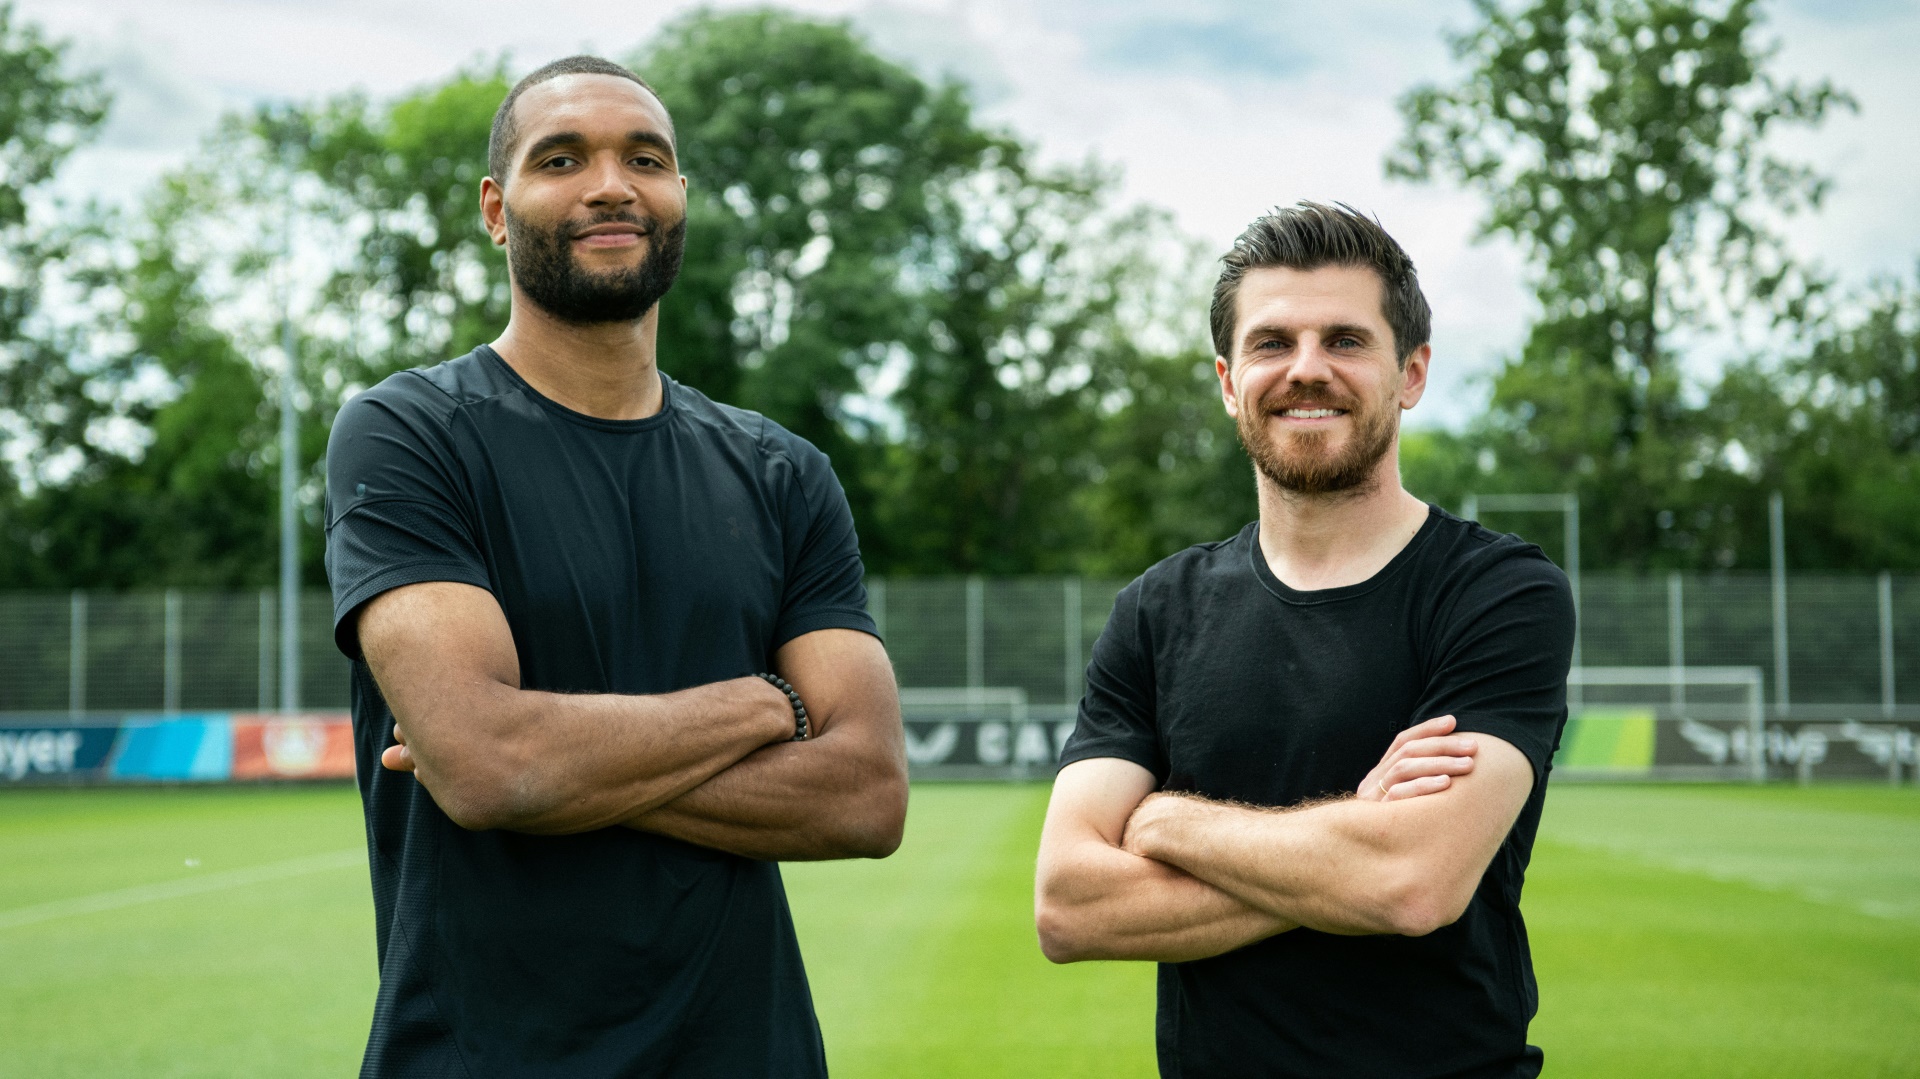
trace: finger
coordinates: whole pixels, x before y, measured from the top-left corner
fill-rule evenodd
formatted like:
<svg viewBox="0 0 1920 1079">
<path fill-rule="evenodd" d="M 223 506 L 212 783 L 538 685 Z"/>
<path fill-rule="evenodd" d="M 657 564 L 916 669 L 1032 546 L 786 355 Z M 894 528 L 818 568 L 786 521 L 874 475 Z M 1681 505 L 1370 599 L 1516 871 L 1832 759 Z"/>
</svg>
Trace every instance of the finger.
<svg viewBox="0 0 1920 1079">
<path fill-rule="evenodd" d="M 404 745 L 396 745 L 387 748 L 381 755 L 382 766 L 389 770 L 411 772 L 415 770 L 415 766 L 411 751 Z"/>
<path fill-rule="evenodd" d="M 1455 724 L 1454 716 L 1446 715 L 1425 720 L 1402 731 L 1395 738 L 1386 755 L 1390 756 L 1405 745 L 1415 740 L 1445 735 L 1451 733 Z"/>
<path fill-rule="evenodd" d="M 1446 775 L 1437 775 L 1424 777 L 1393 785 L 1388 788 L 1389 793 L 1386 797 L 1387 801 L 1401 800 L 1445 791 L 1451 785 L 1451 777 Z"/>
<path fill-rule="evenodd" d="M 1402 782 L 1418 778 L 1437 775 L 1466 775 L 1474 769 L 1474 760 L 1470 757 L 1422 757 L 1403 760 L 1388 770 L 1380 781 L 1381 785 L 1389 789 Z"/>
<path fill-rule="evenodd" d="M 1478 742 L 1469 737 L 1434 737 L 1416 740 L 1408 743 L 1382 763 L 1391 764 L 1394 760 L 1414 757 L 1437 756 L 1471 756 L 1477 753 Z"/>
</svg>

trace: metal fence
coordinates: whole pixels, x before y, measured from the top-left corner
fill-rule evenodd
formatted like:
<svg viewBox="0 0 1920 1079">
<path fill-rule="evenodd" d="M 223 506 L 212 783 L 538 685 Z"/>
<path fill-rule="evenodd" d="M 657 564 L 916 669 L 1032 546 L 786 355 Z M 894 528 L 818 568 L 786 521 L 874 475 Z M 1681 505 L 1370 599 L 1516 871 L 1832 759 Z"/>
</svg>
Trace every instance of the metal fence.
<svg viewBox="0 0 1920 1079">
<path fill-rule="evenodd" d="M 1586 666 L 1756 667 L 1764 671 L 1770 714 L 1815 717 L 1831 709 L 1890 716 L 1920 704 L 1920 576 L 1791 576 L 1778 604 L 1767 574 L 1639 576 L 1587 574 L 1581 590 L 1583 661 Z M 271 710 L 279 703 L 278 612 L 274 594 L 171 591 L 146 593 L 0 593 L 0 712 L 71 713 L 130 711 Z M 1124 582 L 1107 578 L 870 578 L 871 605 L 903 687 L 1020 689 L 1029 705 L 1049 712 L 1077 701 L 1088 652 Z M 347 664 L 332 644 L 329 596 L 319 590 L 305 594 L 300 612 L 300 708 L 339 709 L 347 706 Z"/>
</svg>

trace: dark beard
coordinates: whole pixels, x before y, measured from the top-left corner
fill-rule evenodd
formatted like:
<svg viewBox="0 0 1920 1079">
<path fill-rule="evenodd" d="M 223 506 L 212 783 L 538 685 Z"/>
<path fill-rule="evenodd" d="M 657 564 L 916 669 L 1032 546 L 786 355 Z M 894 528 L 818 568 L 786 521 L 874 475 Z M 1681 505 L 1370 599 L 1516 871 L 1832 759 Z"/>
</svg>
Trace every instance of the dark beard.
<svg viewBox="0 0 1920 1079">
<path fill-rule="evenodd" d="M 1283 491 L 1299 495 L 1320 496 L 1348 492 L 1360 493 L 1371 485 L 1376 465 L 1392 445 L 1397 431 L 1395 412 L 1390 401 L 1370 410 L 1363 410 L 1353 401 L 1339 402 L 1317 393 L 1290 397 L 1274 405 L 1261 404 L 1242 408 L 1235 424 L 1241 442 L 1258 470 Z M 1284 454 L 1275 443 L 1266 422 L 1272 413 L 1286 408 L 1314 408 L 1319 407 L 1343 408 L 1354 421 L 1352 437 L 1342 452 L 1333 455 L 1326 449 L 1327 435 L 1318 432 L 1292 436 L 1293 452 Z"/>
<path fill-rule="evenodd" d="M 628 213 L 601 216 L 589 221 L 564 221 L 548 231 L 533 227 L 507 210 L 509 260 L 514 281 L 525 295 L 557 319 L 577 325 L 635 321 L 645 315 L 669 291 L 681 268 L 686 224 L 685 217 L 663 230 L 655 220 Z M 582 229 L 611 222 L 632 224 L 648 230 L 649 250 L 638 266 L 609 273 L 590 273 L 582 268 L 572 254 L 572 239 Z"/>
</svg>

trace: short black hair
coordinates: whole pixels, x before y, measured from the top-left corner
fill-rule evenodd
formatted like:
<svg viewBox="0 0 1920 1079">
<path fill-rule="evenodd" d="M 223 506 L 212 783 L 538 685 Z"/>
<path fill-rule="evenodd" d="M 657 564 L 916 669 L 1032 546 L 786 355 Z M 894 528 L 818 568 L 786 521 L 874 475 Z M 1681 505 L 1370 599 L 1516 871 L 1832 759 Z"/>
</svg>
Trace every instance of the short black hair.
<svg viewBox="0 0 1920 1079">
<path fill-rule="evenodd" d="M 488 171 L 494 181 L 504 187 L 519 138 L 518 126 L 514 116 L 514 107 L 523 92 L 544 82 L 567 75 L 584 74 L 606 75 L 631 80 L 659 100 L 659 95 L 650 84 L 625 66 L 591 55 L 575 55 L 550 62 L 526 75 L 512 87 L 497 110 L 492 122 L 488 147 Z M 673 136 L 669 115 L 669 137 Z"/>
<path fill-rule="evenodd" d="M 1236 303 L 1240 281 L 1250 269 L 1277 267 L 1306 271 L 1328 266 L 1363 266 L 1373 269 L 1383 282 L 1383 315 L 1393 333 L 1397 360 L 1402 368 L 1419 347 L 1429 342 L 1431 314 L 1411 259 L 1377 221 L 1340 202 L 1330 205 L 1303 200 L 1292 207 L 1276 209 L 1252 222 L 1221 260 L 1225 266 L 1214 288 L 1210 312 L 1210 328 L 1217 356 L 1230 357 L 1236 325 Z"/>
</svg>

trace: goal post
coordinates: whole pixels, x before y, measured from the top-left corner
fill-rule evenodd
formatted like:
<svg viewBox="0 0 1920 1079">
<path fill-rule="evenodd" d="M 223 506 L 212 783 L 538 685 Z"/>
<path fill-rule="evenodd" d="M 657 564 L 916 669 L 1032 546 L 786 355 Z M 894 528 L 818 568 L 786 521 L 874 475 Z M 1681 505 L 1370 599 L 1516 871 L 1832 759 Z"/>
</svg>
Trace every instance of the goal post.
<svg viewBox="0 0 1920 1079">
<path fill-rule="evenodd" d="M 1569 779 L 1735 779 L 1764 782 L 1769 772 L 1763 674 L 1758 667 L 1658 666 L 1630 667 L 1579 667 L 1569 671 L 1570 716 L 1554 759 L 1555 773 Z"/>
</svg>

